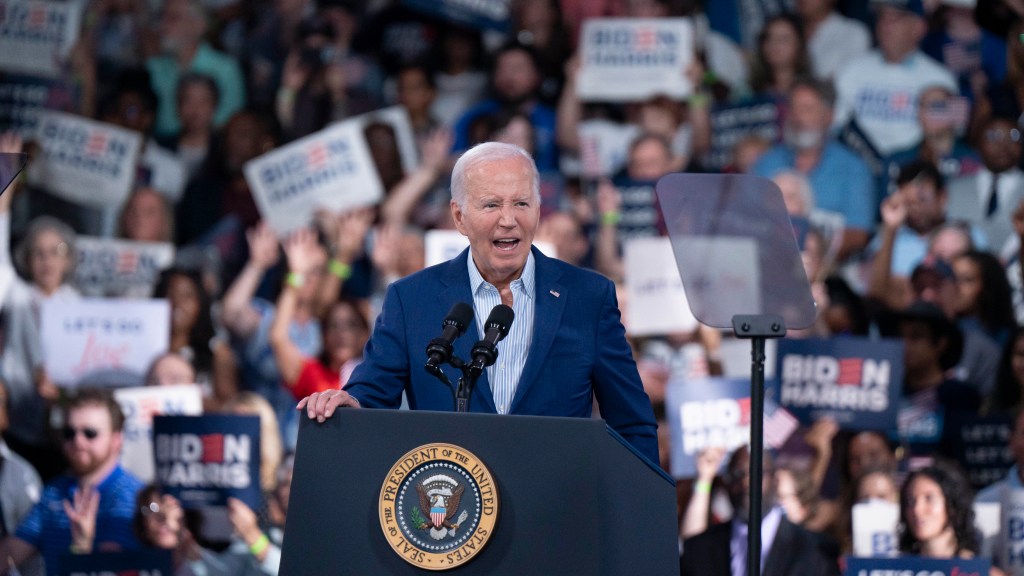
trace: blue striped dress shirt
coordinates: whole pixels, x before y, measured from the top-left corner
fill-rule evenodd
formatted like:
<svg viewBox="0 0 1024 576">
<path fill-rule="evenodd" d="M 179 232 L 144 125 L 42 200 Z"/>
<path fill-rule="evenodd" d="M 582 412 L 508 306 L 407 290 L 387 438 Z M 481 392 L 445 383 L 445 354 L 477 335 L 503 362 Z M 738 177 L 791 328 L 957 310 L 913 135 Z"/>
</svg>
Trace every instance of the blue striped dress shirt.
<svg viewBox="0 0 1024 576">
<path fill-rule="evenodd" d="M 509 412 L 516 389 L 523 371 L 532 338 L 535 307 L 535 263 L 532 251 L 528 257 L 521 276 L 510 284 L 513 297 L 514 320 L 507 336 L 497 345 L 498 355 L 496 363 L 487 369 L 487 376 L 498 413 L 505 414 Z M 493 308 L 502 303 L 497 288 L 484 280 L 476 266 L 471 251 L 468 266 L 478 338 L 483 338 L 485 321 Z"/>
</svg>

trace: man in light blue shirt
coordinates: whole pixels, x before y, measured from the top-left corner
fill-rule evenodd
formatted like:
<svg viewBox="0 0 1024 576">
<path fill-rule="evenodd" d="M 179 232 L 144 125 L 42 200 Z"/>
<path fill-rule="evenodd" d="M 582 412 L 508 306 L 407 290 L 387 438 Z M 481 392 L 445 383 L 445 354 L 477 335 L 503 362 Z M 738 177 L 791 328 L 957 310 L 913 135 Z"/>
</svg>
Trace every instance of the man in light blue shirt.
<svg viewBox="0 0 1024 576">
<path fill-rule="evenodd" d="M 811 80 L 802 80 L 795 83 L 789 94 L 790 108 L 784 131 L 784 142 L 767 151 L 754 166 L 753 173 L 770 179 L 781 171 L 794 170 L 807 176 L 812 188 L 815 207 L 843 215 L 846 223 L 840 254 L 841 258 L 866 246 L 875 219 L 876 209 L 874 183 L 868 167 L 862 159 L 829 134 L 836 94 L 829 84 Z"/>
<path fill-rule="evenodd" d="M 167 0 L 161 13 L 159 28 L 162 55 L 150 58 L 146 63 L 151 79 L 151 84 L 159 99 L 155 132 L 158 137 L 175 136 L 181 128 L 176 109 L 176 97 L 178 81 L 185 72 L 196 72 L 212 77 L 217 86 L 219 97 L 214 119 L 215 125 L 220 126 L 245 105 L 245 87 L 242 73 L 238 64 L 233 58 L 214 49 L 202 40 L 206 31 L 205 16 L 202 5 L 196 0 Z"/>
</svg>

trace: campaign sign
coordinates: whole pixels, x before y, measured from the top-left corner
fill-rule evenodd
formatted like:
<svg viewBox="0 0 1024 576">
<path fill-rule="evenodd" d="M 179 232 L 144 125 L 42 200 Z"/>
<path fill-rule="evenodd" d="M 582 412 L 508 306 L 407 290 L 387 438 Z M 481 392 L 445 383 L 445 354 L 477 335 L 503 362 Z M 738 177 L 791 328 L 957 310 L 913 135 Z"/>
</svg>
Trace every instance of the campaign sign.
<svg viewBox="0 0 1024 576">
<path fill-rule="evenodd" d="M 426 14 L 432 15 L 451 22 L 468 26 L 476 29 L 505 31 L 508 26 L 510 0 L 402 0 L 402 4 Z"/>
<path fill-rule="evenodd" d="M 631 18 L 595 18 L 584 21 L 580 41 L 581 67 L 577 81 L 577 94 L 580 99 L 592 101 L 637 101 L 660 95 L 676 98 L 686 98 L 693 88 L 685 72 L 693 59 L 693 32 L 691 22 L 684 18 L 635 19 Z"/>
<path fill-rule="evenodd" d="M 260 425 L 258 416 L 244 415 L 161 416 L 153 417 L 154 454 L 157 481 L 165 491 L 179 499 L 185 508 L 225 507 L 229 497 L 238 498 L 255 511 L 261 508 L 261 493 L 259 480 L 260 452 Z"/>
<path fill-rule="evenodd" d="M 711 138 L 710 149 L 702 160 L 702 164 L 708 171 L 720 171 L 732 164 L 735 146 L 743 139 L 753 136 L 758 136 L 771 143 L 779 142 L 782 133 L 781 122 L 781 113 L 778 105 L 770 99 L 748 101 L 734 105 L 714 106 L 709 115 L 711 127 Z"/>
<path fill-rule="evenodd" d="M 1006 571 L 1009 576 L 1024 576 L 1024 489 L 1005 486 L 1001 491 L 1000 501 L 1001 505 L 1000 532 L 996 539 L 996 557 L 999 566 Z"/>
<path fill-rule="evenodd" d="M 71 202 L 106 208 L 120 206 L 128 196 L 136 177 L 136 167 L 142 144 L 142 136 L 134 131 L 60 112 L 48 111 L 40 116 L 35 138 L 40 147 L 40 152 L 29 165 L 28 176 L 29 182 Z"/>
<path fill-rule="evenodd" d="M 416 141 L 408 114 L 404 107 L 395 105 L 352 117 L 346 120 L 359 124 L 365 135 L 367 127 L 380 124 L 392 133 L 394 148 L 391 152 L 395 153 L 401 162 L 403 170 L 406 174 L 413 172 L 418 166 L 418 153 Z"/>
<path fill-rule="evenodd" d="M 750 435 L 750 382 L 742 379 L 706 378 L 691 380 L 675 379 L 669 382 L 666 392 L 666 417 L 671 436 L 671 473 L 676 479 L 696 476 L 695 458 L 700 451 L 713 447 L 724 447 L 729 452 L 748 443 Z"/>
<path fill-rule="evenodd" d="M 84 2 L 54 2 L 39 0 L 0 0 L 0 70 L 56 78 L 62 75 L 63 63 L 77 40 Z"/>
<path fill-rule="evenodd" d="M 36 133 L 40 115 L 47 109 L 69 109 L 74 103 L 74 97 L 70 86 L 60 81 L 49 80 L 20 75 L 5 74 L 0 81 L 0 126 L 5 126 L 27 139 L 33 138 Z"/>
<path fill-rule="evenodd" d="M 941 559 L 910 556 L 902 556 L 894 558 L 874 558 L 848 557 L 844 576 L 985 576 L 989 574 L 991 563 L 987 558 L 959 558 Z"/>
<path fill-rule="evenodd" d="M 154 481 L 152 426 L 153 417 L 157 415 L 202 415 L 202 392 L 199 386 L 194 384 L 183 385 L 147 386 L 114 390 L 114 396 L 121 407 L 125 417 L 123 433 L 123 445 L 121 453 L 121 466 L 143 481 L 147 483 Z"/>
<path fill-rule="evenodd" d="M 1013 426 L 1013 418 L 1009 414 L 982 417 L 973 415 L 952 413 L 948 423 L 953 454 L 966 472 L 974 489 L 978 490 L 1002 479 L 1008 470 L 1015 462 L 1009 443 Z"/>
<path fill-rule="evenodd" d="M 898 542 L 897 529 L 899 518 L 899 505 L 895 503 L 882 501 L 873 501 L 855 504 L 852 509 L 853 555 L 867 557 L 881 557 L 898 555 Z"/>
<path fill-rule="evenodd" d="M 317 209 L 322 208 L 337 212 L 378 203 L 384 191 L 364 137 L 361 122 L 350 120 L 334 124 L 320 131 L 260 156 L 246 163 L 243 170 L 261 215 L 278 234 L 284 235 L 310 224 Z"/>
<path fill-rule="evenodd" d="M 697 328 L 698 324 L 690 309 L 672 250 L 671 241 L 664 237 L 632 239 L 624 244 L 624 274 L 629 300 L 627 330 L 630 335 L 637 336 L 689 332 Z"/>
<path fill-rule="evenodd" d="M 824 340 L 816 339 L 782 339 L 777 346 L 777 376 L 768 394 L 808 426 L 823 417 L 831 417 L 845 430 L 889 430 L 896 427 L 897 407 L 902 379 L 903 362 L 902 343 L 896 340 L 873 341 L 866 338 L 842 337 Z"/>
<path fill-rule="evenodd" d="M 81 555 L 68 553 L 61 557 L 59 576 L 173 576 L 173 551 L 156 548 L 146 548 L 137 550 L 113 552 L 101 552 Z"/>
<path fill-rule="evenodd" d="M 154 358 L 167 351 L 170 332 L 170 306 L 166 300 L 83 299 L 79 300 L 51 300 L 44 301 L 41 311 L 41 336 L 47 374 L 58 385 L 68 387 L 83 385 L 118 387 L 141 385 L 146 371 Z"/>
<path fill-rule="evenodd" d="M 81 236 L 75 241 L 78 260 L 75 270 L 75 284 L 84 295 L 94 297 L 149 297 L 161 271 L 173 263 L 175 251 L 171 243 L 153 243 Z"/>
</svg>

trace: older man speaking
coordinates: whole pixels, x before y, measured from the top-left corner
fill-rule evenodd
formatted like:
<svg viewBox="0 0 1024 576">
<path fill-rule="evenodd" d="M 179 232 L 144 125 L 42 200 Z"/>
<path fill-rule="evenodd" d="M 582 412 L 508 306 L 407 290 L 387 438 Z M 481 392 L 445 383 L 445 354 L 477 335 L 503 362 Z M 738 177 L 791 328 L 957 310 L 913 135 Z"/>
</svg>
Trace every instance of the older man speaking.
<svg viewBox="0 0 1024 576">
<path fill-rule="evenodd" d="M 514 309 L 515 319 L 507 336 L 498 343 L 498 361 L 483 373 L 469 407 L 472 412 L 530 415 L 590 417 L 595 395 L 602 415 L 611 426 L 654 464 L 658 462 L 656 427 L 650 402 L 644 391 L 620 319 L 613 283 L 604 277 L 545 256 L 531 246 L 540 216 L 539 176 L 532 158 L 519 147 L 489 141 L 464 153 L 453 168 L 451 210 L 458 230 L 470 240 L 470 248 L 455 258 L 395 282 L 389 288 L 362 363 L 352 375 L 346 388 L 311 395 L 298 403 L 310 417 L 323 421 L 338 407 L 398 408 L 404 389 L 411 409 L 451 411 L 453 404 L 449 390 L 423 369 L 426 344 L 437 335 L 446 311 L 459 302 L 472 303 L 479 337 L 484 335 L 484 320 L 495 305 L 504 304 Z M 455 355 L 468 359 L 473 338 L 465 338 L 455 344 Z"/>
</svg>

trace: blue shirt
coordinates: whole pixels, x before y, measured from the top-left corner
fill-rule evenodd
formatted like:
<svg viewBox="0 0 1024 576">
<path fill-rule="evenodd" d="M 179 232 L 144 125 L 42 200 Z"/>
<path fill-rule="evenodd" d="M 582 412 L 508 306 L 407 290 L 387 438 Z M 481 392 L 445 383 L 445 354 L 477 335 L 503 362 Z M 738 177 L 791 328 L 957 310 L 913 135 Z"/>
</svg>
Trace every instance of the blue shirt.
<svg viewBox="0 0 1024 576">
<path fill-rule="evenodd" d="M 836 140 L 828 140 L 817 165 L 806 175 L 813 191 L 815 207 L 842 214 L 847 227 L 868 231 L 872 230 L 875 219 L 875 205 L 874 182 L 867 164 L 851 150 Z M 796 151 L 787 145 L 781 144 L 773 147 L 758 160 L 753 169 L 755 175 L 770 178 L 781 171 L 795 170 Z"/>
<path fill-rule="evenodd" d="M 67 475 L 61 475 L 45 486 L 40 500 L 18 527 L 15 535 L 38 550 L 45 559 L 47 574 L 56 575 L 60 573 L 59 558 L 68 552 L 72 542 L 70 521 L 64 511 L 63 500 L 72 501 L 78 487 L 78 479 Z M 98 550 L 112 543 L 124 550 L 136 549 L 140 546 L 132 530 L 136 494 L 143 486 L 142 482 L 118 466 L 97 487 L 100 496 L 93 550 Z"/>
<path fill-rule="evenodd" d="M 509 284 L 513 297 L 514 320 L 506 337 L 498 343 L 498 356 L 495 364 L 487 368 L 488 382 L 491 388 L 497 412 L 501 414 L 508 413 L 527 358 L 533 332 L 535 301 L 535 261 L 531 251 L 520 277 Z M 474 302 L 474 313 L 479 334 L 482 339 L 485 331 L 484 325 L 492 309 L 501 303 L 501 298 L 497 288 L 484 280 L 470 254 L 467 265 Z"/>
<path fill-rule="evenodd" d="M 153 57 L 147 60 L 146 67 L 150 74 L 151 84 L 158 97 L 158 107 L 155 128 L 155 134 L 159 136 L 172 136 L 181 129 L 178 117 L 176 93 L 179 79 L 184 73 L 194 72 L 206 75 L 213 79 L 219 91 L 218 103 L 213 122 L 220 127 L 237 111 L 244 107 L 246 100 L 244 77 L 237 62 L 233 57 L 217 51 L 207 44 L 201 43 L 187 70 L 181 70 L 174 58 L 163 56 Z"/>
</svg>

